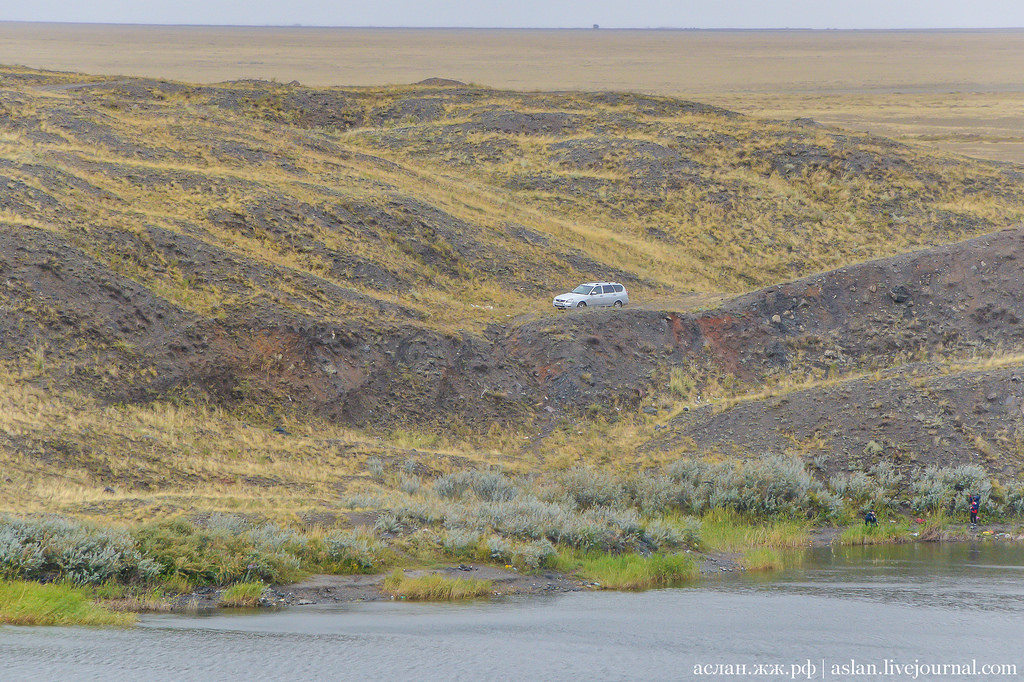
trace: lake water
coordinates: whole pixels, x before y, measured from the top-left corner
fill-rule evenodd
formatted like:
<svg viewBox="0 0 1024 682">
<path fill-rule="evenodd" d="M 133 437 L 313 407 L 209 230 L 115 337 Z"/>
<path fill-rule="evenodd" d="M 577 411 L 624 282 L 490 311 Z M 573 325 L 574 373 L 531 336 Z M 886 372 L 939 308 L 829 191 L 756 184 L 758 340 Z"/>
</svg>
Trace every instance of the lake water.
<svg viewBox="0 0 1024 682">
<path fill-rule="evenodd" d="M 0 627 L 0 680 L 262 680 L 435 679 L 494 680 L 853 679 L 1022 679 L 1024 670 L 1024 547 L 993 542 L 810 550 L 800 567 L 764 575 L 729 575 L 706 580 L 696 586 L 639 593 L 586 592 L 458 604 L 428 604 L 381 602 L 291 608 L 275 612 L 219 613 L 210 616 L 146 615 L 134 629 L 42 628 Z M 994 675 L 985 675 L 984 666 L 1017 666 Z M 935 668 L 942 665 L 977 666 L 971 675 L 953 667 Z"/>
</svg>

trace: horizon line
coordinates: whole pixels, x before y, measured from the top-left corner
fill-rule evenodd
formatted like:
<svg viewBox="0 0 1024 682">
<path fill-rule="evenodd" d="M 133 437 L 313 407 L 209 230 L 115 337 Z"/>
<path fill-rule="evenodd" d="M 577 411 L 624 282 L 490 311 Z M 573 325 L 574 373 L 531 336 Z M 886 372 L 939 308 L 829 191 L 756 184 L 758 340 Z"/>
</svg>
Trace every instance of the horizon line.
<svg viewBox="0 0 1024 682">
<path fill-rule="evenodd" d="M 299 23 L 285 24 L 234 24 L 156 23 L 97 21 L 8 20 L 0 20 L 0 24 L 29 24 L 142 27 L 189 28 L 252 28 L 382 30 L 512 30 L 555 31 L 570 30 L 593 31 L 620 31 L 759 32 L 767 31 L 776 32 L 796 31 L 807 32 L 913 32 L 974 31 L 1013 31 L 1024 30 L 1024 26 L 969 26 L 903 27 L 834 27 L 820 28 L 793 26 L 735 27 L 629 26 L 602 26 L 596 23 L 589 26 L 459 26 L 455 25 L 407 26 L 308 24 Z"/>
</svg>

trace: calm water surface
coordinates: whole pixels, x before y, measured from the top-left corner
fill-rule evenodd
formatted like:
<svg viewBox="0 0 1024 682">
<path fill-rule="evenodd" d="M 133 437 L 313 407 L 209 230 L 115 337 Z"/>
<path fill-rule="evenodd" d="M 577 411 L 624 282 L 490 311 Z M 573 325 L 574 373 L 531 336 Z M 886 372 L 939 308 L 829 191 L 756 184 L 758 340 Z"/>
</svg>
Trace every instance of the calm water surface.
<svg viewBox="0 0 1024 682">
<path fill-rule="evenodd" d="M 0 627 L 0 680 L 313 680 L 382 679 L 551 680 L 786 679 L 807 673 L 791 666 L 812 662 L 812 679 L 915 679 L 912 674 L 886 673 L 886 659 L 896 664 L 1016 664 L 1017 674 L 992 679 L 1024 679 L 1024 547 L 994 544 L 958 544 L 812 550 L 799 568 L 768 575 L 728 575 L 693 587 L 637 593 L 591 592 L 450 605 L 383 602 L 294 608 L 282 611 L 201 616 L 143 616 L 139 628 L 123 629 Z M 964 680 L 962 675 L 940 676 L 918 670 L 916 679 Z M 739 673 L 696 676 L 696 665 L 706 672 Z"/>
</svg>

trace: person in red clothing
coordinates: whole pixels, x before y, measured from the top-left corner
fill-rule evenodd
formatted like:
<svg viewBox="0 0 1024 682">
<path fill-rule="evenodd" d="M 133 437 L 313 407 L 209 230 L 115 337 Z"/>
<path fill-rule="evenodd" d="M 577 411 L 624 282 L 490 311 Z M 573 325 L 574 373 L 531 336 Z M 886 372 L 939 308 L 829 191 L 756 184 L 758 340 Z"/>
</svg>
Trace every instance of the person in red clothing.
<svg viewBox="0 0 1024 682">
<path fill-rule="evenodd" d="M 969 502 L 969 506 L 971 525 L 976 527 L 978 519 L 978 514 L 980 506 L 980 495 L 970 495 Z"/>
</svg>

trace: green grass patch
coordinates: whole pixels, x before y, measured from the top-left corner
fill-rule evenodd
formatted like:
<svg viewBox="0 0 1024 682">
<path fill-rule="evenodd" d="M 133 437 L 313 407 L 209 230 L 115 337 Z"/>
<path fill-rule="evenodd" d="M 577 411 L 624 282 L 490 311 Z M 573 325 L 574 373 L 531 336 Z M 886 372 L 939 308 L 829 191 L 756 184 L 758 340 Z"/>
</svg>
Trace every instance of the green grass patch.
<svg viewBox="0 0 1024 682">
<path fill-rule="evenodd" d="M 492 581 L 467 578 L 447 578 L 437 574 L 433 574 L 416 577 L 407 577 L 402 569 L 397 569 L 385 577 L 382 587 L 383 591 L 395 597 L 413 600 L 438 601 L 447 601 L 476 598 L 490 596 L 492 592 Z"/>
<path fill-rule="evenodd" d="M 225 585 L 237 582 L 265 581 L 269 583 L 290 582 L 303 576 L 298 547 L 294 547 L 295 533 L 280 531 L 282 538 L 279 542 L 259 542 L 248 529 L 214 528 L 203 528 L 180 518 L 147 525 L 136 529 L 134 535 L 140 551 L 161 565 L 161 579 L 180 577 L 192 585 Z"/>
<path fill-rule="evenodd" d="M 765 547 L 745 551 L 738 562 L 749 572 L 768 572 L 798 566 L 803 563 L 803 552 L 796 550 L 783 550 Z"/>
<path fill-rule="evenodd" d="M 731 510 L 723 509 L 715 509 L 705 514 L 701 520 L 701 545 L 703 549 L 727 552 L 742 552 L 756 548 L 766 548 L 783 549 L 806 546 L 810 539 L 808 523 L 802 521 L 783 519 L 748 519 Z"/>
<path fill-rule="evenodd" d="M 875 526 L 869 526 L 862 523 L 853 525 L 844 530 L 839 538 L 839 544 L 844 545 L 859 545 L 892 544 L 908 542 L 914 539 L 912 535 L 909 520 L 902 519 L 894 523 L 887 519 L 879 519 L 879 524 Z"/>
<path fill-rule="evenodd" d="M 150 590 L 134 590 L 126 592 L 124 596 L 113 598 L 101 598 L 96 601 L 103 608 L 113 611 L 139 613 L 145 612 L 154 613 L 164 613 L 174 611 L 174 602 L 170 596 L 159 588 L 154 588 Z"/>
<path fill-rule="evenodd" d="M 227 607 L 254 607 L 258 605 L 258 602 L 264 590 L 264 585 L 260 582 L 244 582 L 232 585 L 224 590 L 220 600 L 221 605 Z"/>
<path fill-rule="evenodd" d="M 145 585 L 125 585 L 110 580 L 100 585 L 83 587 L 96 603 L 106 609 L 111 611 L 139 613 L 144 612 L 168 612 L 172 610 L 173 601 L 171 595 L 179 593 L 172 589 L 168 589 L 166 585 L 151 586 Z"/>
<path fill-rule="evenodd" d="M 747 571 L 771 571 L 783 568 L 783 560 L 779 550 L 765 547 L 751 550 L 744 553 L 739 562 Z"/>
<path fill-rule="evenodd" d="M 99 606 L 92 601 L 88 590 L 64 584 L 44 584 L 28 581 L 0 582 L 0 623 L 16 625 L 102 625 L 127 626 L 135 623 L 136 615 L 131 613 L 116 613 Z"/>
<path fill-rule="evenodd" d="M 562 550 L 554 560 L 554 569 L 567 573 L 572 573 L 597 583 L 605 589 L 639 590 L 676 585 L 695 579 L 699 573 L 699 566 L 693 558 L 685 554 L 655 554 L 648 557 L 636 554 L 613 554 L 575 550 Z"/>
</svg>

